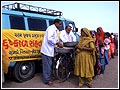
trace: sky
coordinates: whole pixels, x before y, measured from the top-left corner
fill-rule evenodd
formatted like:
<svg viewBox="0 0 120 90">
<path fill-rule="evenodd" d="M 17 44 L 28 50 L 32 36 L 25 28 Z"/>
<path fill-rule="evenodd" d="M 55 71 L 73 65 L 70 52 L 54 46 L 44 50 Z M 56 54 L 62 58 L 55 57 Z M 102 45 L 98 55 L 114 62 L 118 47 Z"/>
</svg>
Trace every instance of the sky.
<svg viewBox="0 0 120 90">
<path fill-rule="evenodd" d="M 80 31 L 81 28 L 85 27 L 89 29 L 90 30 L 95 30 L 99 27 L 102 27 L 105 32 L 108 32 L 119 33 L 119 1 L 1 1 L 1 6 L 14 3 L 17 2 L 18 2 L 35 6 L 51 9 L 55 10 L 60 11 L 63 13 L 63 17 L 67 19 L 73 20 L 75 23 L 75 24 L 79 31 Z"/>
</svg>

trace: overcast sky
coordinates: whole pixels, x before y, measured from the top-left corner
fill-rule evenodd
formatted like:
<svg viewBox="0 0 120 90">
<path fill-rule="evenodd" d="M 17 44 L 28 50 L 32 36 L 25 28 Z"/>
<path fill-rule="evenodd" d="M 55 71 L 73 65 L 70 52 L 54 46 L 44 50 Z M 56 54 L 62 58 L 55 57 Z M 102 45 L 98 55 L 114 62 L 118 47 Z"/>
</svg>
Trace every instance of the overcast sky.
<svg viewBox="0 0 120 90">
<path fill-rule="evenodd" d="M 101 27 L 102 27 L 104 31 L 113 32 L 118 33 L 119 31 L 119 1 L 95 1 L 97 2 L 91 1 L 18 1 L 22 3 L 31 5 L 45 8 L 57 10 L 58 11 L 62 11 L 63 13 L 63 17 L 66 18 L 73 20 L 75 22 L 76 26 L 79 30 L 84 27 L 85 27 L 91 30 L 96 30 L 96 28 L 100 26 Z M 15 2 L 17 1 L 3 1 L 1 2 L 2 6 L 8 4 L 10 4 Z"/>
</svg>

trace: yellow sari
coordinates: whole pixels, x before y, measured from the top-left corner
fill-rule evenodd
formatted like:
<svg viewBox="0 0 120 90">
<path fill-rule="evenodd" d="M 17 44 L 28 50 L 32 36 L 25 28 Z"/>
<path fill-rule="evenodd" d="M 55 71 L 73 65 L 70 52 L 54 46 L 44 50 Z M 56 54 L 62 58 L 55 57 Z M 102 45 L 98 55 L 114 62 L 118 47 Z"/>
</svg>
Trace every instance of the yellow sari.
<svg viewBox="0 0 120 90">
<path fill-rule="evenodd" d="M 96 62 L 95 55 L 95 50 L 94 39 L 91 37 L 90 32 L 88 29 L 84 28 L 83 27 L 83 31 L 87 34 L 88 37 L 81 37 L 77 46 L 79 49 L 79 47 L 94 48 L 94 50 L 93 51 L 83 50 L 77 49 L 77 51 L 76 49 L 77 53 L 75 60 L 75 63 L 74 74 L 77 76 L 89 78 L 87 77 L 93 77 L 94 75 L 94 66 Z"/>
</svg>

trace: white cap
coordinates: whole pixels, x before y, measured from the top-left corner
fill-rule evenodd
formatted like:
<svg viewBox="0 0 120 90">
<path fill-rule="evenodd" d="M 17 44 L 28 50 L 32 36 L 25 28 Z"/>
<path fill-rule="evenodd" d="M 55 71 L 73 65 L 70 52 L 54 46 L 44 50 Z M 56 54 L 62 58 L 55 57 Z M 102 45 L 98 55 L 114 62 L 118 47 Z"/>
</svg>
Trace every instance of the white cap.
<svg viewBox="0 0 120 90">
<path fill-rule="evenodd" d="M 73 25 L 71 24 L 68 25 L 71 26 L 72 31 L 73 29 Z"/>
</svg>

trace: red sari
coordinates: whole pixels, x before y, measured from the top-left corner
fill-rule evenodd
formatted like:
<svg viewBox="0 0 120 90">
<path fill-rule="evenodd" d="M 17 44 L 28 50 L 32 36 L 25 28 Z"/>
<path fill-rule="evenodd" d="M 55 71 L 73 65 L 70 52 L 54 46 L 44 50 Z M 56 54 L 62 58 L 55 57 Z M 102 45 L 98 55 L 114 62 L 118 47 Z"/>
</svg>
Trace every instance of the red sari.
<svg viewBox="0 0 120 90">
<path fill-rule="evenodd" d="M 104 32 L 102 28 L 103 27 L 98 27 L 100 32 L 99 36 L 97 33 L 96 38 L 97 41 L 102 40 L 102 44 L 104 41 Z M 99 41 L 98 44 L 100 44 Z"/>
</svg>

